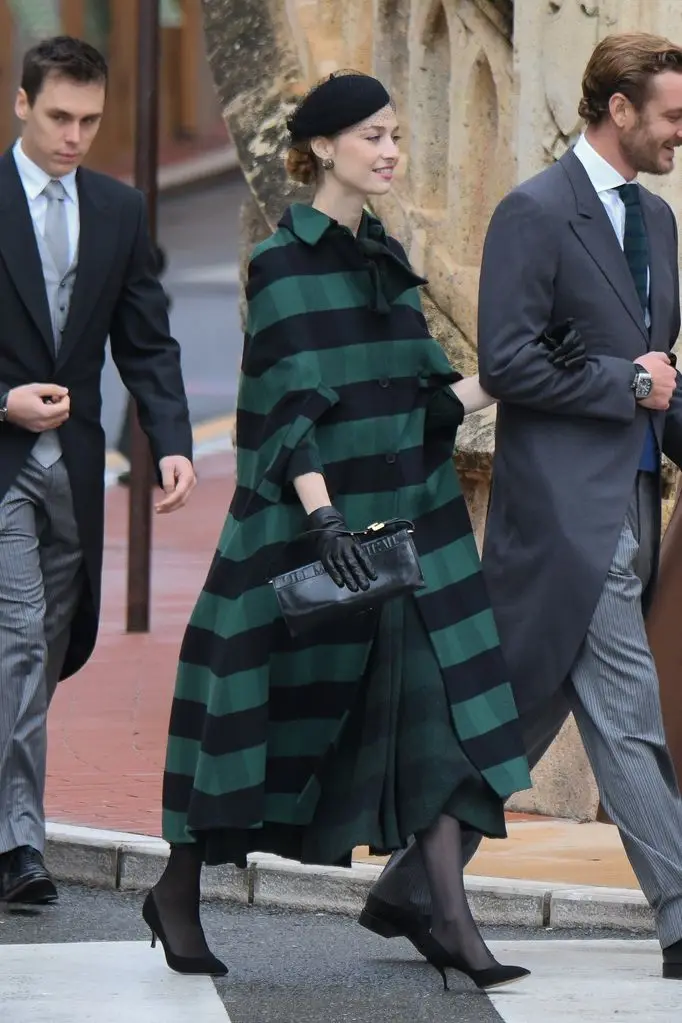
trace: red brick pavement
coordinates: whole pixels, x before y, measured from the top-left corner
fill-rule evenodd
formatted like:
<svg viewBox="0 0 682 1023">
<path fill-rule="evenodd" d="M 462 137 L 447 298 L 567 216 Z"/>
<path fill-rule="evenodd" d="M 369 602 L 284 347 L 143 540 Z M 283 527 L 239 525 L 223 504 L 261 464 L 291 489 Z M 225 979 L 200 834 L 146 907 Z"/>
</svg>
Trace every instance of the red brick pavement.
<svg viewBox="0 0 682 1023">
<path fill-rule="evenodd" d="M 130 635 L 125 632 L 127 513 L 127 490 L 116 486 L 107 492 L 102 617 L 98 643 L 92 659 L 78 675 L 60 684 L 50 711 L 46 811 L 48 820 L 156 835 L 160 834 L 160 795 L 167 725 L 178 654 L 183 632 L 212 556 L 233 489 L 233 454 L 219 454 L 200 460 L 199 484 L 186 508 L 171 515 L 154 517 L 154 549 L 152 567 L 152 617 L 150 634 Z"/>
</svg>

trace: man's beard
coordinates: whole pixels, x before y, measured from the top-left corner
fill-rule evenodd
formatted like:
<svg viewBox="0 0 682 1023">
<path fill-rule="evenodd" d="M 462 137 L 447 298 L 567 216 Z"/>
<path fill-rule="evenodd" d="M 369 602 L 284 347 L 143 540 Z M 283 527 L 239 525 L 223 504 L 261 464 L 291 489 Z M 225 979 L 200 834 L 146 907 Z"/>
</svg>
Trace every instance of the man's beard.
<svg viewBox="0 0 682 1023">
<path fill-rule="evenodd" d="M 662 167 L 660 163 L 662 144 L 653 139 L 648 133 L 646 127 L 638 126 L 633 129 L 631 133 L 621 138 L 621 149 L 631 167 L 638 173 L 646 173 L 659 176 L 669 174 L 673 167 Z"/>
</svg>

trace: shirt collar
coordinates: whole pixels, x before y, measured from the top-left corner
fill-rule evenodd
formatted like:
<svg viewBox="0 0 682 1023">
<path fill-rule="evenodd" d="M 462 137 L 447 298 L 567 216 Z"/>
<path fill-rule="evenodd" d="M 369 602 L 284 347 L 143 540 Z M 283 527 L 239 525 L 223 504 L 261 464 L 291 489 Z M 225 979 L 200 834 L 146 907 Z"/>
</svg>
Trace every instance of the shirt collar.
<svg viewBox="0 0 682 1023">
<path fill-rule="evenodd" d="M 599 194 L 616 188 L 627 183 L 626 179 L 594 149 L 582 133 L 574 148 L 574 154 L 581 162 L 595 190 Z"/>
<path fill-rule="evenodd" d="M 23 185 L 28 198 L 31 202 L 42 193 L 45 187 L 51 179 L 49 175 L 32 161 L 25 153 L 20 139 L 18 139 L 13 149 L 14 159 Z M 76 172 L 75 170 L 58 179 L 64 187 L 67 196 L 72 202 L 77 203 L 78 199 L 76 180 Z"/>
</svg>

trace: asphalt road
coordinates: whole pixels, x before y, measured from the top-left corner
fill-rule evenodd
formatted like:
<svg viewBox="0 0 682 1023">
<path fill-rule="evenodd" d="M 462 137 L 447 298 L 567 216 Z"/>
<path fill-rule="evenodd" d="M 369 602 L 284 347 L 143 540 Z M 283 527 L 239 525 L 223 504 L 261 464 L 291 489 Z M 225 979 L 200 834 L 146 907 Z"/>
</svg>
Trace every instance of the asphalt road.
<svg viewBox="0 0 682 1023">
<path fill-rule="evenodd" d="M 523 984 L 499 990 L 509 993 L 498 998 L 501 1016 L 486 994 L 478 991 L 464 978 L 451 971 L 449 992 L 444 992 L 439 977 L 405 941 L 386 942 L 359 928 L 352 919 L 330 915 L 285 913 L 210 903 L 203 906 L 203 920 L 212 948 L 230 967 L 229 977 L 216 981 L 216 988 L 232 1023 L 444 1023 L 498 1023 L 509 1020 L 531 1023 L 531 1016 L 517 1015 Z M 22 994 L 42 992 L 38 1015 L 18 1015 L 20 1022 L 37 1019 L 52 1023 L 68 1018 L 45 1011 L 45 992 L 51 988 L 40 972 L 46 957 L 36 946 L 60 947 L 62 981 L 79 946 L 73 945 L 73 958 L 61 946 L 67 942 L 111 942 L 101 949 L 106 955 L 102 984 L 116 971 L 116 951 L 131 957 L 126 970 L 132 985 L 138 970 L 147 991 L 153 982 L 173 984 L 173 1005 L 200 997 L 195 978 L 179 978 L 167 971 L 159 948 L 153 951 L 143 942 L 150 936 L 139 914 L 142 896 L 100 892 L 78 887 L 63 887 L 59 905 L 22 913 L 0 911 L 0 1018 L 14 1023 L 14 1015 L 3 1015 L 2 962 L 11 956 L 10 945 L 33 946 L 30 954 L 31 972 Z M 558 976 L 566 972 L 564 942 L 571 932 L 499 930 L 487 931 L 487 939 L 513 943 L 503 948 L 506 960 L 524 962 L 528 947 L 520 944 L 517 958 L 514 946 L 529 939 L 547 951 L 552 939 L 563 939 L 549 959 Z M 604 1019 L 629 1019 L 628 1014 L 620 1015 L 618 983 L 613 990 L 614 1014 L 603 1015 Z M 78 1020 L 110 1020 L 90 1005 L 91 1014 L 68 1017 Z M 146 1023 L 165 1023 L 177 1017 L 161 1012 L 146 1018 Z M 12 971 L 5 969 L 7 1006 L 12 1006 Z M 219 1012 L 224 1015 L 209 983 L 205 983 Z M 584 1011 L 563 1019 L 586 1020 Z M 656 981 L 670 995 L 670 982 Z M 595 930 L 588 938 L 609 937 Z M 650 1017 L 671 1023 L 674 1017 Z M 550 1013 L 542 1023 L 556 1023 Z"/>
<path fill-rule="evenodd" d="M 168 266 L 163 282 L 172 299 L 171 328 L 182 349 L 183 370 L 193 424 L 234 411 L 242 338 L 239 316 L 239 287 L 237 273 L 239 238 L 239 208 L 249 192 L 239 171 L 174 195 L 162 196 L 159 205 L 158 239 L 167 254 Z M 103 420 L 109 447 L 115 447 L 125 405 L 125 391 L 109 355 L 103 375 Z"/>
</svg>

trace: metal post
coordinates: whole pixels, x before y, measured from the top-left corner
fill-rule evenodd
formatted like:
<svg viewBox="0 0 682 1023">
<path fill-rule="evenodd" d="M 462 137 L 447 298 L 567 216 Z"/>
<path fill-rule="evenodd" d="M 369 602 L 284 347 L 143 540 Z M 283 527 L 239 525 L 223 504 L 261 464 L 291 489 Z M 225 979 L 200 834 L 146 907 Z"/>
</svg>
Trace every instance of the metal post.
<svg viewBox="0 0 682 1023">
<path fill-rule="evenodd" d="M 138 0 L 138 45 L 135 149 L 135 184 L 146 196 L 151 241 L 156 242 L 159 101 L 158 90 L 160 37 L 159 28 L 159 0 Z M 148 632 L 150 615 L 150 576 L 152 523 L 151 508 L 151 493 L 154 480 L 154 473 L 147 440 L 139 424 L 136 410 L 131 407 L 131 468 L 129 496 L 128 580 L 127 597 L 127 632 Z"/>
</svg>

